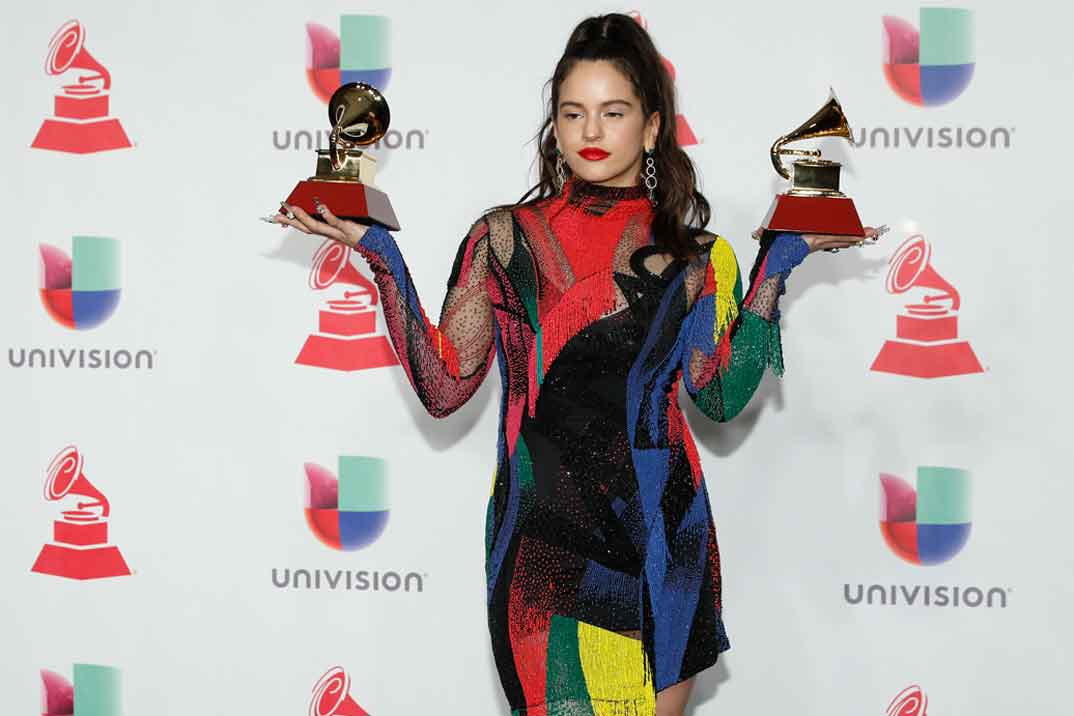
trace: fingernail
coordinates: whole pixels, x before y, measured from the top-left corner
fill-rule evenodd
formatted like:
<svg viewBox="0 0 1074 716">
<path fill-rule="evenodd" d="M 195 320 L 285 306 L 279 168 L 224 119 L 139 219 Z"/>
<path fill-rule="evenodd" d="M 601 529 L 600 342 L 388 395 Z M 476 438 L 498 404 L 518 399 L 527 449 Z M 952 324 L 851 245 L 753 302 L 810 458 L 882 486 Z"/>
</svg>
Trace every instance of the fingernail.
<svg viewBox="0 0 1074 716">
<path fill-rule="evenodd" d="M 267 223 L 271 223 L 273 224 L 277 223 L 274 216 L 262 216 L 257 218 Z"/>
</svg>

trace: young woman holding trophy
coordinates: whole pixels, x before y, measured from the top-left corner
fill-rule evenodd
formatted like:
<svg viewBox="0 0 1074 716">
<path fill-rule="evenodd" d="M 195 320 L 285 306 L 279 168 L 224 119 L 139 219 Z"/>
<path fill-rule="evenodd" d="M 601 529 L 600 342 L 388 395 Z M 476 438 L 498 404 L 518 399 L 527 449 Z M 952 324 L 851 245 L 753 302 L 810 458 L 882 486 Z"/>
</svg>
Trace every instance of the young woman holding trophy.
<svg viewBox="0 0 1074 716">
<path fill-rule="evenodd" d="M 758 230 L 759 248 L 752 270 L 744 277 L 728 242 L 703 230 L 710 218 L 710 205 L 697 189 L 693 163 L 676 142 L 674 86 L 647 32 L 629 16 L 614 14 L 586 19 L 574 30 L 552 76 L 548 116 L 539 134 L 539 183 L 516 204 L 492 210 L 473 224 L 458 248 L 438 326 L 427 318 L 399 248 L 385 226 L 339 218 L 345 209 L 315 198 L 312 213 L 288 202 L 270 221 L 347 244 L 367 259 L 376 279 L 391 340 L 415 392 L 432 415 L 445 417 L 469 399 L 497 359 L 503 387 L 496 474 L 487 512 L 488 623 L 499 676 L 514 715 L 630 714 L 682 715 L 693 677 L 730 647 L 721 620 L 720 561 L 707 493 L 696 448 L 677 402 L 679 380 L 701 411 L 716 421 L 730 420 L 746 406 L 767 367 L 782 373 L 778 301 L 790 272 L 813 251 L 858 246 L 882 233 L 862 226 L 856 234 Z"/>
</svg>

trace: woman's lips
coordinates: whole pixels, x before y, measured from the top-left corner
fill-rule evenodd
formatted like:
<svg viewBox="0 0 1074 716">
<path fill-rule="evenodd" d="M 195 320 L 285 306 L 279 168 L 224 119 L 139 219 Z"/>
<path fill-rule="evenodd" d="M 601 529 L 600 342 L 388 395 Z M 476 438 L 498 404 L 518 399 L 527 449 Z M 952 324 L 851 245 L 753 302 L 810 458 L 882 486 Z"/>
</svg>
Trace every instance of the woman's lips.
<svg viewBox="0 0 1074 716">
<path fill-rule="evenodd" d="M 596 148 L 586 148 L 578 152 L 579 155 L 585 159 L 591 161 L 598 161 L 606 158 L 611 155 L 602 149 Z"/>
</svg>

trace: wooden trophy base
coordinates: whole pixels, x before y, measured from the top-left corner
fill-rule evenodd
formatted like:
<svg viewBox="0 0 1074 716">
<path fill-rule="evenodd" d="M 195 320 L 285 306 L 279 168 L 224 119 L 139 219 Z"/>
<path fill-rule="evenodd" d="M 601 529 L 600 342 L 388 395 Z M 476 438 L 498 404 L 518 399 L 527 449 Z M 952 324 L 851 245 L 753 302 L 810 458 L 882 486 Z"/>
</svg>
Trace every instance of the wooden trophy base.
<svg viewBox="0 0 1074 716">
<path fill-rule="evenodd" d="M 300 207 L 312 216 L 317 217 L 314 196 L 331 211 L 341 218 L 353 219 L 362 223 L 378 223 L 393 231 L 399 230 L 399 223 L 387 195 L 371 186 L 357 182 L 314 179 L 308 179 L 298 183 L 286 200 L 288 204 Z"/>
<path fill-rule="evenodd" d="M 846 196 L 810 195 L 783 193 L 776 196 L 762 224 L 766 231 L 841 235 L 865 238 L 865 231 L 852 200 Z"/>
</svg>

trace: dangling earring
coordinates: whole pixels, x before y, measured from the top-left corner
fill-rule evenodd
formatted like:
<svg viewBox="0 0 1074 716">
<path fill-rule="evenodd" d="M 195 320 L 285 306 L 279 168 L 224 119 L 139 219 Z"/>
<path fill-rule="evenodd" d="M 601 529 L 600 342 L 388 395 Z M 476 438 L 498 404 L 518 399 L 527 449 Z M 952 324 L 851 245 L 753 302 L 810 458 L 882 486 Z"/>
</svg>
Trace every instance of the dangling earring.
<svg viewBox="0 0 1074 716">
<path fill-rule="evenodd" d="M 645 165 L 642 172 L 643 181 L 648 193 L 649 199 L 652 205 L 656 206 L 657 202 L 655 196 L 655 192 L 658 183 L 656 174 L 655 155 L 655 149 L 644 149 Z"/>
<path fill-rule="evenodd" d="M 566 164 L 563 155 L 557 146 L 556 150 L 555 173 L 555 178 L 557 193 L 561 194 L 565 185 L 567 179 L 566 170 Z"/>
</svg>

